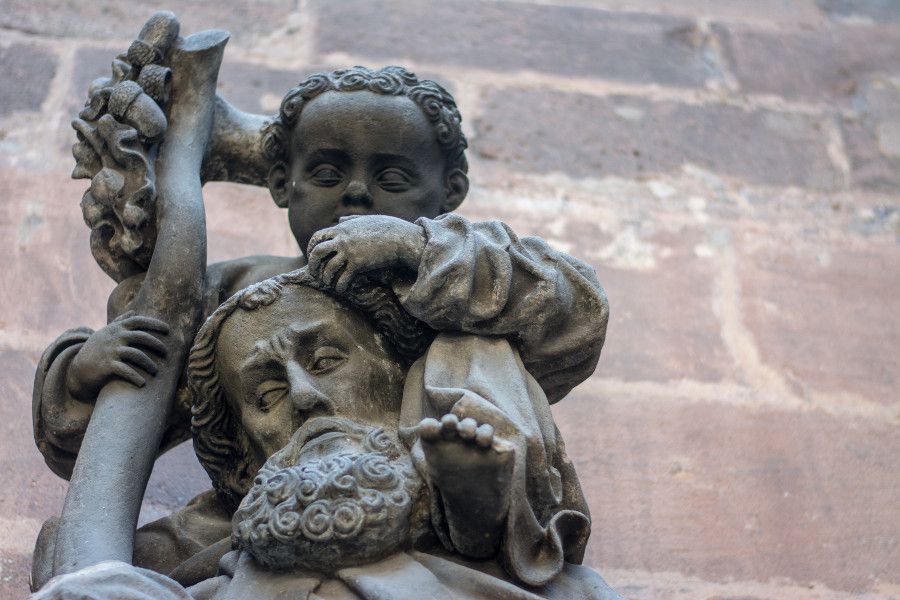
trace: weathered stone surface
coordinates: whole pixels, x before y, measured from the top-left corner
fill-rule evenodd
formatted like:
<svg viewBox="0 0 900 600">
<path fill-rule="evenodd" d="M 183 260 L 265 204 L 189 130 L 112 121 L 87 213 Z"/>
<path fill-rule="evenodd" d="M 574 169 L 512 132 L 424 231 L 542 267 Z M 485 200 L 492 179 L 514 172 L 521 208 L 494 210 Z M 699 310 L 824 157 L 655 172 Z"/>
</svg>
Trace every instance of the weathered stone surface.
<svg viewBox="0 0 900 600">
<path fill-rule="evenodd" d="M 892 0 L 816 0 L 818 6 L 830 16 L 842 18 L 867 18 L 879 23 L 886 22 L 900 22 L 900 4 Z"/>
<path fill-rule="evenodd" d="M 533 5 L 522 3 L 483 3 L 470 0 L 452 3 L 390 2 L 363 2 L 355 1 L 338 3 L 323 1 L 314 4 L 317 22 L 316 49 L 319 53 L 340 52 L 384 62 L 401 61 L 494 69 L 502 71 L 534 70 L 565 76 L 598 77 L 640 83 L 655 83 L 689 87 L 702 86 L 707 79 L 720 77 L 708 56 L 703 38 L 692 21 L 676 17 L 648 15 L 623 15 L 578 7 Z"/>
<path fill-rule="evenodd" d="M 191 0 L 166 7 L 150 5 L 132 0 L 123 1 L 103 0 L 87 3 L 73 3 L 66 0 L 3 0 L 0 10 L 0 26 L 31 33 L 66 37 L 101 38 L 129 41 L 135 36 L 149 16 L 156 10 L 168 9 L 176 12 L 184 34 L 215 28 L 225 29 L 231 32 L 233 41 L 239 44 L 249 41 L 253 34 L 267 32 L 282 25 L 286 16 L 294 9 L 294 3 L 289 0 L 243 0 L 225 3 L 214 0 Z"/>
<path fill-rule="evenodd" d="M 2 319 L 7 323 L 0 336 L 5 344 L 39 351 L 64 330 L 81 325 L 95 327 L 105 322 L 106 299 L 114 284 L 95 264 L 88 246 L 88 231 L 83 222 L 79 202 L 86 187 L 85 182 L 70 180 L 65 172 L 50 174 L 0 170 L 0 186 L 11 201 L 0 203 L 0 251 L 6 257 L 4 269 L 0 273 L 0 304 L 6 307 Z"/>
<path fill-rule="evenodd" d="M 6 47 L 0 47 L 0 79 L 3 83 L 0 87 L 0 118 L 7 116 L 16 111 L 38 111 L 48 92 L 56 71 L 57 63 L 56 57 L 46 49 L 32 44 L 16 43 Z"/>
<path fill-rule="evenodd" d="M 11 350 L 0 347 L 0 393 L 4 400 L 0 405 L 0 436 L 3 441 L 0 456 L 0 480 L 6 482 L 0 489 L 0 530 L 6 528 L 18 535 L 0 535 L 0 552 L 29 553 L 41 524 L 46 517 L 58 513 L 65 495 L 66 484 L 47 468 L 33 441 L 31 419 L 31 387 L 38 358 L 38 353 Z"/>
<path fill-rule="evenodd" d="M 900 324 L 896 315 L 900 314 L 900 270 L 900 247 L 891 241 L 877 242 L 871 239 L 864 249 L 850 243 L 832 243 L 825 247 L 801 243 L 774 244 L 770 235 L 749 234 L 739 240 L 740 256 L 738 260 L 746 325 L 754 337 L 762 360 L 782 374 L 795 393 L 803 397 L 824 394 L 850 402 L 855 397 L 871 402 L 890 404 L 897 403 L 900 386 L 900 354 L 886 349 L 900 347 Z"/>
<path fill-rule="evenodd" d="M 198 461 L 191 441 L 187 441 L 174 448 L 156 460 L 146 489 L 138 525 L 144 524 L 169 515 L 185 506 L 195 496 L 213 488 L 209 477 Z"/>
<path fill-rule="evenodd" d="M 815 4 L 815 0 L 754 0 L 750 2 L 743 0 L 679 0 L 675 2 L 661 2 L 657 0 L 571 0 L 564 3 L 623 12 L 638 12 L 671 14 L 694 18 L 763 24 L 769 26 L 776 24 L 780 26 L 814 26 L 821 22 L 822 16 Z"/>
<path fill-rule="evenodd" d="M 592 511 L 593 531 L 587 562 L 600 570 L 633 569 L 655 572 L 671 571 L 712 581 L 754 581 L 785 580 L 801 585 L 818 582 L 836 590 L 865 591 L 879 581 L 888 586 L 899 582 L 896 566 L 900 560 L 900 522 L 897 517 L 896 494 L 900 480 L 894 461 L 900 447 L 895 424 L 834 418 L 817 413 L 769 412 L 724 405 L 695 403 L 596 391 L 590 383 L 554 407 L 554 414 L 580 475 Z"/>
<path fill-rule="evenodd" d="M 486 98 L 482 114 L 476 124 L 477 137 L 473 142 L 474 151 L 483 158 L 495 159 L 525 172 L 558 171 L 581 177 L 623 176 L 636 177 L 677 170 L 687 163 L 752 182 L 829 189 L 837 185 L 838 177 L 830 161 L 822 122 L 819 118 L 761 110 L 748 111 L 724 105 L 689 105 L 666 101 L 656 102 L 630 97 L 617 96 L 601 98 L 585 95 L 501 89 L 493 92 Z"/>
<path fill-rule="evenodd" d="M 850 159 L 853 182 L 858 186 L 892 192 L 900 185 L 900 86 L 886 81 L 875 80 L 862 87 L 854 99 L 854 105 L 857 109 L 857 115 L 844 117 L 842 124 L 845 147 Z"/>
<path fill-rule="evenodd" d="M 29 587 L 29 580 L 31 569 L 31 553 L 13 553 L 0 551 L 0 596 L 7 598 L 22 598 L 27 594 Z"/>
<path fill-rule="evenodd" d="M 574 224 L 570 231 L 578 242 L 573 253 L 589 260 L 605 287 L 615 319 L 611 318 L 603 357 L 595 376 L 630 381 L 675 381 L 684 379 L 714 382 L 733 377 L 733 365 L 720 335 L 720 325 L 713 310 L 714 301 L 713 290 L 714 266 L 708 259 L 697 257 L 692 249 L 704 239 L 697 231 L 660 233 L 643 238 L 631 229 L 601 245 L 599 257 L 596 250 L 586 255 L 591 238 L 591 223 Z M 648 252 L 651 258 L 649 268 L 642 267 Z"/>
<path fill-rule="evenodd" d="M 900 27 L 858 27 L 833 25 L 820 30 L 800 30 L 789 33 L 720 26 L 713 28 L 721 38 L 731 67 L 744 92 L 781 95 L 788 98 L 812 101 L 847 101 L 862 83 L 878 74 L 900 74 Z"/>
</svg>

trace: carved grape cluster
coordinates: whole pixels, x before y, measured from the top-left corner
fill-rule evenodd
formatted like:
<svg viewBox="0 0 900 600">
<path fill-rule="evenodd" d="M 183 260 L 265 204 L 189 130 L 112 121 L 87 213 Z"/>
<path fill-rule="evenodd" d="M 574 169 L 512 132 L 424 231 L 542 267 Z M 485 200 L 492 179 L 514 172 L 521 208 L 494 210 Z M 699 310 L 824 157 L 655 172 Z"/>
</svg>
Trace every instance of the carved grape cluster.
<svg viewBox="0 0 900 600">
<path fill-rule="evenodd" d="M 157 234 L 155 211 L 156 192 L 154 183 L 153 160 L 156 145 L 169 126 L 162 108 L 167 104 L 172 75 L 169 68 L 161 64 L 178 34 L 179 24 L 172 13 L 157 13 L 146 23 L 139 36 L 126 53 L 113 60 L 111 77 L 98 79 L 91 84 L 87 103 L 72 124 L 77 133 L 77 143 L 72 147 L 76 165 L 72 177 L 91 179 L 91 186 L 82 198 L 81 205 L 85 221 L 92 231 L 91 248 L 95 259 L 104 271 L 117 281 L 147 270 L 152 256 Z"/>
</svg>

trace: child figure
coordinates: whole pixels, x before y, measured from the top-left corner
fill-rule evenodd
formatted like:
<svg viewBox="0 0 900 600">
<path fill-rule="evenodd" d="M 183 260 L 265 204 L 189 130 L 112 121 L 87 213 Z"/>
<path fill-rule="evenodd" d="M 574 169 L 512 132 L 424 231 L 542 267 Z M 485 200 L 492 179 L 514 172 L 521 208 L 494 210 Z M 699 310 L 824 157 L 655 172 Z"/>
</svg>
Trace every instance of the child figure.
<svg viewBox="0 0 900 600">
<path fill-rule="evenodd" d="M 460 115 L 451 95 L 439 85 L 396 66 L 377 70 L 357 67 L 312 76 L 286 94 L 277 117 L 264 133 L 263 148 L 272 165 L 267 184 L 277 206 L 287 208 L 290 227 L 304 255 L 296 257 L 253 256 L 209 265 L 206 274 L 205 317 L 239 289 L 307 264 L 314 276 L 340 293 L 362 274 L 377 278 L 380 271 L 405 272 L 407 276 L 389 282 L 406 311 L 436 330 L 505 337 L 512 342 L 529 374 L 536 379 L 550 403 L 558 401 L 594 371 L 604 340 L 608 314 L 608 302 L 593 270 L 583 262 L 556 251 L 537 237 L 520 238 L 501 222 L 472 223 L 453 212 L 465 198 L 469 185 Z M 164 350 L 158 338 L 167 334 L 165 323 L 127 312 L 144 276 L 139 275 L 123 281 L 112 293 L 108 305 L 109 324 L 96 332 L 83 328 L 67 331 L 44 352 L 36 377 L 33 410 L 36 442 L 50 468 L 63 478 L 69 477 L 97 395 L 107 381 L 117 377 L 141 387 L 156 371 Z M 179 391 L 161 452 L 190 437 L 190 408 L 187 394 Z M 136 544 L 135 564 L 140 564 L 140 543 Z M 198 548 L 210 542 L 198 539 Z"/>
</svg>

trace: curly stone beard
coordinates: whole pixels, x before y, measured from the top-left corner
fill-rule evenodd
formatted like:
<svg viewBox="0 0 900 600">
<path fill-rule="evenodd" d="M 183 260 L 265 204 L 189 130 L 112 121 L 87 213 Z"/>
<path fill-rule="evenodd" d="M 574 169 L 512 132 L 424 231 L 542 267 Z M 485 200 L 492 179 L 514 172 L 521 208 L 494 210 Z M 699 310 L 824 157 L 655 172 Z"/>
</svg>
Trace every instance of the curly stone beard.
<svg viewBox="0 0 900 600">
<path fill-rule="evenodd" d="M 321 459 L 301 460 L 302 449 L 310 434 L 302 435 L 302 428 L 292 438 L 288 445 L 270 458 L 259 472 L 251 490 L 241 503 L 233 518 L 232 544 L 249 552 L 257 562 L 272 570 L 291 570 L 299 567 L 326 573 L 383 558 L 409 541 L 413 512 L 422 484 L 408 454 L 380 428 L 361 427 L 343 419 L 325 419 L 333 425 L 327 431 L 339 431 L 358 441 L 358 451 L 333 453 Z"/>
</svg>

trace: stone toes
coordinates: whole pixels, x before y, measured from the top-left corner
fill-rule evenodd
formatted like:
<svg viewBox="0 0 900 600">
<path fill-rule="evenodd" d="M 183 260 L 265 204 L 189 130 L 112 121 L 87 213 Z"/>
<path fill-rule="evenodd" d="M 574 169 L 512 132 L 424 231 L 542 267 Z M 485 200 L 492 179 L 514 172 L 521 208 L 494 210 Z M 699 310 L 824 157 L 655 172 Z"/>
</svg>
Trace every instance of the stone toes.
<svg viewBox="0 0 900 600">
<path fill-rule="evenodd" d="M 445 414 L 441 419 L 441 424 L 442 430 L 444 434 L 455 434 L 458 428 L 459 424 L 459 420 L 457 416 L 453 414 Z"/>
<path fill-rule="evenodd" d="M 420 436 L 423 440 L 430 441 L 434 441 L 438 439 L 442 430 L 442 426 L 440 422 L 433 418 L 425 418 L 420 422 L 419 431 Z"/>
<path fill-rule="evenodd" d="M 478 425 L 474 418 L 465 418 L 459 422 L 458 430 L 459 436 L 463 439 L 469 441 L 475 438 Z"/>
<path fill-rule="evenodd" d="M 490 447 L 493 442 L 494 428 L 489 424 L 481 424 L 475 431 L 475 440 L 477 445 L 484 448 Z"/>
</svg>

